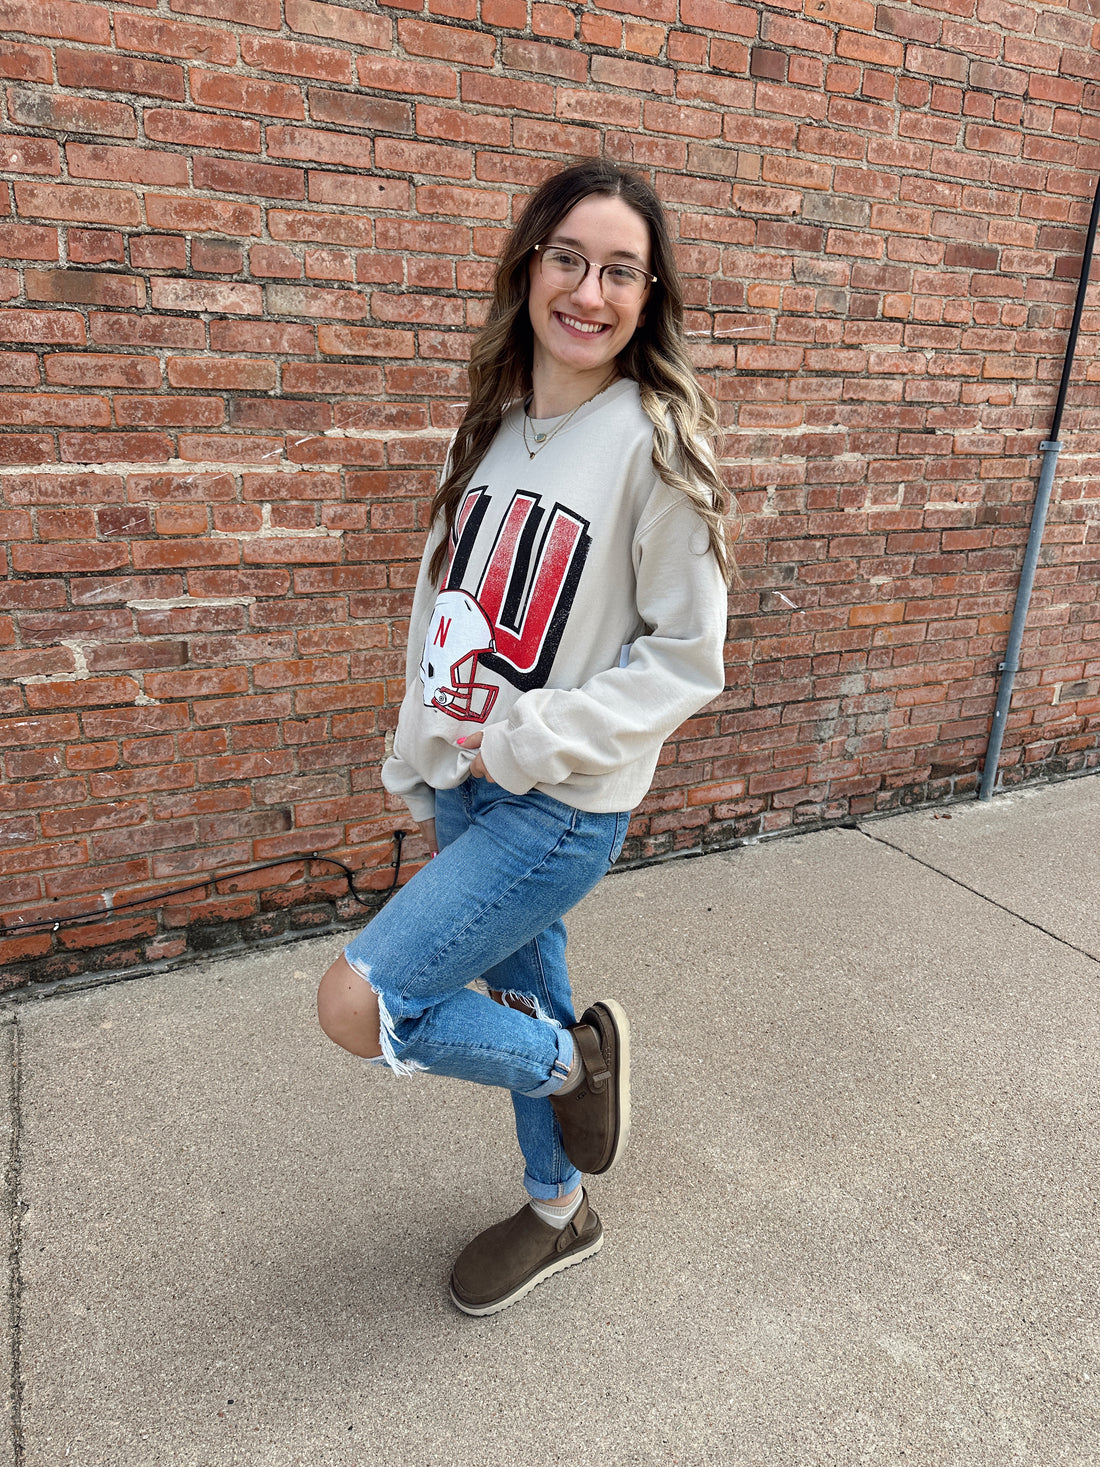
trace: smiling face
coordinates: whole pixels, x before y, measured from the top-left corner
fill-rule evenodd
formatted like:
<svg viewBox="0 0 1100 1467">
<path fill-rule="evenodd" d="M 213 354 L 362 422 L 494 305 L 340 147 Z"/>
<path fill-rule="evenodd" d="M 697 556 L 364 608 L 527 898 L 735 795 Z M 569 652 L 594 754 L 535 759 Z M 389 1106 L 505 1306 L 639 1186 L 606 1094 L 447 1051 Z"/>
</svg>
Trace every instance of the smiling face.
<svg viewBox="0 0 1100 1467">
<path fill-rule="evenodd" d="M 629 305 L 605 301 L 596 269 L 590 269 L 583 281 L 572 290 L 558 288 L 544 280 L 536 254 L 530 261 L 528 308 L 534 336 L 532 375 L 537 408 L 541 412 L 540 399 L 552 393 L 551 412 L 556 410 L 563 393 L 580 401 L 597 389 L 643 319 L 648 292 L 637 302 Z M 616 261 L 650 270 L 651 252 L 648 224 L 642 216 L 620 198 L 593 194 L 574 206 L 551 231 L 544 243 L 572 248 L 599 266 Z"/>
</svg>

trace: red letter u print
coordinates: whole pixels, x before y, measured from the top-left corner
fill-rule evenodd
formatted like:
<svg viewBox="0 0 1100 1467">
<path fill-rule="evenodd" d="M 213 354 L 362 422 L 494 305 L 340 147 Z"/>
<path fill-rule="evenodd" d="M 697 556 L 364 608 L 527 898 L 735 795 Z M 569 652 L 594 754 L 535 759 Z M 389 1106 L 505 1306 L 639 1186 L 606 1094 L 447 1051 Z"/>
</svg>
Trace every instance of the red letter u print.
<svg viewBox="0 0 1100 1467">
<path fill-rule="evenodd" d="M 556 502 L 547 514 L 538 495 L 517 490 L 511 500 L 486 561 L 475 593 L 477 602 L 494 628 L 494 650 L 481 656 L 480 662 L 522 691 L 545 685 L 558 649 L 591 544 L 588 521 Z M 460 509 L 446 584 L 449 589 L 469 583 L 466 578 L 474 558 L 475 542 L 492 501 L 483 486 L 468 493 Z"/>
</svg>

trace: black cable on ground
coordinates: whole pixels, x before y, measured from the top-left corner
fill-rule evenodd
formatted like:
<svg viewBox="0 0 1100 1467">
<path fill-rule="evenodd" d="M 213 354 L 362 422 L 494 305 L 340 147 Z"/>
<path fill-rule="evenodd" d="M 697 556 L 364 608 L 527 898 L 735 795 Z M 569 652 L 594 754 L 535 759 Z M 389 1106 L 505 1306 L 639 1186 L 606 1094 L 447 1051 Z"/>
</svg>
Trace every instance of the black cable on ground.
<svg viewBox="0 0 1100 1467">
<path fill-rule="evenodd" d="M 3 923 L 3 935 L 21 934 L 44 928 L 54 930 L 110 918 L 121 912 L 162 902 L 168 898 L 211 887 L 216 889 L 219 883 L 229 881 L 261 871 L 304 862 L 320 862 L 340 867 L 347 881 L 349 895 L 362 906 L 373 906 L 372 898 L 361 896 L 355 885 L 355 872 L 343 862 L 320 854 L 306 853 L 209 876 L 197 882 L 119 904 L 108 909 L 98 909 L 61 918 L 43 918 L 27 922 Z M 397 829 L 394 834 L 393 880 L 383 895 L 380 905 L 388 901 L 397 888 L 400 875 L 402 850 L 406 832 Z"/>
</svg>

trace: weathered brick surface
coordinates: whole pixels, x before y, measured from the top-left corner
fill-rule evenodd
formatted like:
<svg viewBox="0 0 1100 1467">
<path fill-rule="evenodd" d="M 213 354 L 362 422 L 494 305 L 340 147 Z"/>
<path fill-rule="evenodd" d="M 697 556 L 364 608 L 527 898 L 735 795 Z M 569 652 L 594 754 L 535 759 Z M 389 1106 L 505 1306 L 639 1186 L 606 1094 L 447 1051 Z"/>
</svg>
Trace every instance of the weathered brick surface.
<svg viewBox="0 0 1100 1467">
<path fill-rule="evenodd" d="M 721 405 L 726 473 L 743 511 L 724 697 L 677 732 L 632 828 L 626 856 L 641 859 L 973 792 L 981 765 L 1043 441 L 1047 436 L 1100 150 L 1100 36 L 1083 2 L 975 0 L 596 0 L 582 8 L 537 0 L 171 0 L 2 1 L 0 11 L 0 121 L 5 137 L 0 266 L 0 958 L 8 983 L 128 966 L 355 916 L 339 873 L 307 855 L 345 858 L 372 894 L 388 885 L 393 830 L 408 823 L 380 788 L 377 771 L 401 696 L 402 644 L 427 504 L 462 395 L 472 332 L 483 318 L 493 259 L 531 184 L 572 156 L 607 154 L 650 175 L 672 211 L 697 363 Z M 1009 782 L 1073 772 L 1100 763 L 1097 313 L 1088 309 L 1062 437 L 1065 444 L 1002 763 Z M 259 860 L 286 860 L 278 870 L 166 900 L 170 887 Z M 10 930 L 86 910 L 104 913 L 90 926 Z"/>
</svg>

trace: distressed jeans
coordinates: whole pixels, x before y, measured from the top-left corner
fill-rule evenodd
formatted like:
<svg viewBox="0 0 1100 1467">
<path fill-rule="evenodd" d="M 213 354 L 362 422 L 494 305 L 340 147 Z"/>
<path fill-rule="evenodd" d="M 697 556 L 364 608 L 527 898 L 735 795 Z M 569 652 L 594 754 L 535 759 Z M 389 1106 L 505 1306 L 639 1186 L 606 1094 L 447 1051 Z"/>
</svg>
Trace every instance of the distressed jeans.
<svg viewBox="0 0 1100 1467">
<path fill-rule="evenodd" d="M 563 1152 L 559 1128 L 549 1098 L 567 1076 L 574 1051 L 569 1026 L 576 1022 L 565 957 L 566 935 L 562 918 L 604 875 L 621 851 L 630 813 L 598 814 L 577 810 L 537 791 L 520 797 L 484 780 L 469 778 L 458 788 L 436 792 L 436 826 L 439 854 L 406 883 L 344 951 L 348 963 L 378 995 L 383 1062 L 398 1074 L 420 1070 L 507 1088 L 512 1094 L 518 1140 L 525 1162 L 524 1187 L 533 1198 L 552 1199 L 569 1194 L 581 1179 Z M 534 1014 L 500 1004 L 466 985 L 480 978 L 491 991 L 527 1001 Z"/>
</svg>

